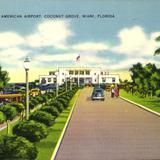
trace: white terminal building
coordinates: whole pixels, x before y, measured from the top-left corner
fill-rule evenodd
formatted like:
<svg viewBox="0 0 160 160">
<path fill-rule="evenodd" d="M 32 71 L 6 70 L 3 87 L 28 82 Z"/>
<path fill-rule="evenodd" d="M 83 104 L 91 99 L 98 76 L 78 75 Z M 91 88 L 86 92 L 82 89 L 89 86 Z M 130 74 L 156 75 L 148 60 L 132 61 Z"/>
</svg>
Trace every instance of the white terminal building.
<svg viewBox="0 0 160 160">
<path fill-rule="evenodd" d="M 96 84 L 118 84 L 119 82 L 119 74 L 108 74 L 110 73 L 106 70 L 102 69 L 99 67 L 58 67 L 58 68 L 54 70 L 49 72 L 49 75 L 40 75 L 39 78 L 40 84 L 56 84 L 57 81 L 59 85 L 60 85 L 64 84 L 66 81 L 70 81 L 79 85 Z"/>
</svg>

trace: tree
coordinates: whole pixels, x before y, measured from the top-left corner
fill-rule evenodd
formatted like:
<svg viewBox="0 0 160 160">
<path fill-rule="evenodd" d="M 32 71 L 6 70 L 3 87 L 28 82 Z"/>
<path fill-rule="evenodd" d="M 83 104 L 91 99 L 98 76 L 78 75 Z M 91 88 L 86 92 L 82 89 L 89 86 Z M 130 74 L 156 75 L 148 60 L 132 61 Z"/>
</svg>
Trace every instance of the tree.
<svg viewBox="0 0 160 160">
<path fill-rule="evenodd" d="M 61 98 L 61 97 L 56 100 L 60 102 L 63 104 L 64 108 L 67 108 L 68 106 L 69 100 L 68 102 L 65 98 Z"/>
<path fill-rule="evenodd" d="M 10 79 L 8 76 L 8 72 L 7 71 L 3 71 L 1 65 L 0 67 L 0 90 L 2 90 L 7 84 Z"/>
<path fill-rule="evenodd" d="M 41 110 L 49 113 L 53 116 L 58 117 L 59 113 L 58 109 L 54 107 L 50 106 L 43 106 L 41 109 Z"/>
<path fill-rule="evenodd" d="M 0 159 L 7 160 L 18 160 L 22 159 L 27 160 L 32 160 L 36 159 L 38 151 L 37 150 L 34 144 L 33 144 L 26 139 L 22 137 L 13 137 L 5 136 L 0 138 Z"/>
<path fill-rule="evenodd" d="M 148 65 L 147 63 L 145 67 L 144 65 L 144 75 L 145 73 L 144 78 L 145 76 L 144 83 L 144 87 L 146 91 L 147 94 L 152 96 L 154 91 L 154 90 L 151 84 L 151 78 L 153 74 L 154 73 L 158 70 L 157 69 L 155 65 L 155 64 L 148 63 Z"/>
<path fill-rule="evenodd" d="M 23 120 L 25 108 L 24 104 L 22 103 L 12 102 L 14 103 L 9 104 L 14 107 L 15 107 L 17 111 L 20 115 L 20 119 L 22 119 Z"/>
<path fill-rule="evenodd" d="M 9 104 L 8 104 L 4 106 L 0 108 L 0 109 L 4 114 L 6 118 L 7 128 L 7 134 L 11 133 L 10 132 L 10 121 L 14 119 L 16 117 L 17 113 L 16 108 L 13 107 Z"/>
<path fill-rule="evenodd" d="M 53 101 L 51 105 L 52 105 L 57 108 L 60 113 L 64 110 L 63 104 L 60 102 L 56 100 L 57 101 Z"/>
<path fill-rule="evenodd" d="M 3 112 L 0 111 L 0 124 L 4 122 L 6 118 Z"/>
<path fill-rule="evenodd" d="M 34 112 L 32 115 L 31 113 L 30 119 L 33 120 L 34 120 L 41 123 L 45 124 L 46 126 L 50 126 L 54 124 L 55 120 L 55 117 L 50 114 L 50 113 L 43 111 L 38 111 Z"/>
<path fill-rule="evenodd" d="M 154 55 L 159 55 L 160 53 L 160 48 L 156 49 L 156 51 L 154 53 Z M 160 36 L 156 38 L 156 41 L 159 42 L 160 40 Z"/>
<path fill-rule="evenodd" d="M 157 68 L 155 64 L 153 64 L 149 63 L 144 66 L 140 63 L 136 63 L 138 64 L 134 64 L 132 68 L 130 68 L 131 75 L 132 81 L 133 82 L 127 82 L 127 86 L 123 88 L 128 92 L 129 91 L 133 93 L 137 93 L 141 95 L 142 97 L 146 97 L 147 95 L 152 97 L 153 95 L 157 95 L 159 94 L 157 90 L 160 90 L 160 69 Z"/>
<path fill-rule="evenodd" d="M 132 91 L 133 94 L 133 86 L 136 85 L 137 85 L 137 87 L 139 91 L 139 94 L 140 92 L 143 96 L 144 85 L 143 81 L 144 77 L 144 69 L 141 63 L 136 63 L 138 64 L 134 64 L 133 67 L 130 68 L 131 76 L 133 82 L 131 87 L 130 88 Z"/>
<path fill-rule="evenodd" d="M 20 122 L 16 125 L 14 126 L 13 130 L 13 134 L 16 134 L 17 136 L 21 136 L 26 138 L 27 139 L 32 142 L 38 142 L 42 139 L 46 137 L 48 134 L 46 126 L 44 124 L 36 122 L 32 120 L 28 121 L 24 121 Z"/>
<path fill-rule="evenodd" d="M 160 82 L 159 84 L 160 80 L 160 69 L 158 69 L 152 74 L 151 79 L 151 85 L 153 89 L 154 94 L 156 91 L 156 90 L 160 89 Z"/>
</svg>

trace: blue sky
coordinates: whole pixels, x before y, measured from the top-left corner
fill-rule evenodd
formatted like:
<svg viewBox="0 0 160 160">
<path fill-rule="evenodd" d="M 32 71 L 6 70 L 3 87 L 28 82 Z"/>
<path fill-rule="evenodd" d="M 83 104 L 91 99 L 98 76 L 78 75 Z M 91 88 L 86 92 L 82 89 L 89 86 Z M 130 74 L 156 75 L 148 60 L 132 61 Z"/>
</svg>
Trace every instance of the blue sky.
<svg viewBox="0 0 160 160">
<path fill-rule="evenodd" d="M 154 39 L 160 34 L 160 20 L 159 11 L 160 1 L 156 0 L 118 0 L 88 0 L 84 1 L 76 0 L 68 0 L 67 2 L 64 0 L 33 0 L 35 1 L 29 0 L 8 0 L 4 1 L 0 0 L 0 63 L 3 68 L 9 71 L 11 79 L 11 81 L 24 81 L 23 61 L 26 56 L 30 57 L 32 62 L 31 75 L 30 79 L 32 80 L 37 79 L 39 74 L 45 74 L 50 70 L 58 66 L 100 66 L 107 69 L 111 72 L 116 72 L 126 76 L 128 69 L 135 63 L 140 62 L 144 64 L 151 62 L 156 64 L 158 67 L 160 57 L 153 55 L 155 49 L 160 46 Z M 44 18 L 44 15 L 71 15 L 79 15 L 79 18 Z M 23 18 L 2 18 L 2 15 L 22 15 Z M 41 15 L 41 18 L 24 18 L 24 15 Z M 97 15 L 114 15 L 114 18 L 97 18 Z M 94 15 L 94 18 L 82 18 L 82 15 L 87 15 L 89 14 Z M 82 56 L 78 65 L 75 60 L 78 55 Z"/>
</svg>

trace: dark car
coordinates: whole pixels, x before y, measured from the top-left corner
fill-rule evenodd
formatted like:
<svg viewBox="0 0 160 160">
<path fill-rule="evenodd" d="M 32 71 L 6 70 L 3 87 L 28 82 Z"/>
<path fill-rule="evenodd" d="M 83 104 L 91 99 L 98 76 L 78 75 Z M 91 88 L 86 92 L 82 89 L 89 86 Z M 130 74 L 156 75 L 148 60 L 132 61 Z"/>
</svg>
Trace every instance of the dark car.
<svg viewBox="0 0 160 160">
<path fill-rule="evenodd" d="M 3 90 L 3 94 L 15 94 L 19 92 L 15 89 L 11 87 L 5 87 Z"/>
<path fill-rule="evenodd" d="M 94 89 L 92 93 L 91 99 L 94 100 L 103 100 L 104 102 L 105 99 L 104 94 L 104 90 L 101 88 L 94 88 Z"/>
</svg>

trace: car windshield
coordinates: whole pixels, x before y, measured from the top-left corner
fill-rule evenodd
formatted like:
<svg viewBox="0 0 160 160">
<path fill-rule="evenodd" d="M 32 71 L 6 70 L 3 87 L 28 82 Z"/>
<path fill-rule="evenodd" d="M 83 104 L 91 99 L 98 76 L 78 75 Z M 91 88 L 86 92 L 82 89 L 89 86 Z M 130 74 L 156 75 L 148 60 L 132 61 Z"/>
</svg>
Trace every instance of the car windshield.
<svg viewBox="0 0 160 160">
<path fill-rule="evenodd" d="M 103 90 L 101 89 L 98 89 L 94 90 L 94 92 L 103 92 Z"/>
<path fill-rule="evenodd" d="M 93 92 L 93 96 L 99 96 L 97 97 L 102 96 L 103 96 L 103 90 L 101 89 L 97 89 L 99 90 L 94 90 Z"/>
</svg>

